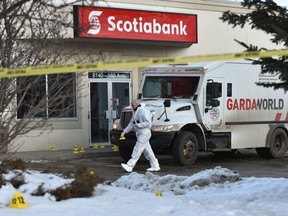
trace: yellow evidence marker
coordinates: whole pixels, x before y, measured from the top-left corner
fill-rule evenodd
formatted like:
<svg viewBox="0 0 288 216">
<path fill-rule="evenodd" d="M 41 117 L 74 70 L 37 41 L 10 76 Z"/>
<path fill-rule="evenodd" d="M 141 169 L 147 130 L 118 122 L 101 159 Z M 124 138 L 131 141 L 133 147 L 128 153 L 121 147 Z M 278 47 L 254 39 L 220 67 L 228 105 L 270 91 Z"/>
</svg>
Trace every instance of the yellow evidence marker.
<svg viewBox="0 0 288 216">
<path fill-rule="evenodd" d="M 121 140 L 125 140 L 126 139 L 124 135 L 121 134 L 120 138 L 118 139 Z"/>
<path fill-rule="evenodd" d="M 113 145 L 112 149 L 114 150 L 112 151 L 119 151 L 119 149 L 117 145 Z"/>
<path fill-rule="evenodd" d="M 74 146 L 73 151 L 74 155 L 75 154 L 79 153 L 79 150 L 78 146 Z"/>
<path fill-rule="evenodd" d="M 162 191 L 158 190 L 156 191 L 155 192 L 156 197 L 157 196 L 161 196 L 162 198 L 163 194 L 162 196 Z"/>
<path fill-rule="evenodd" d="M 28 206 L 28 205 L 25 201 L 23 196 L 22 193 L 18 192 L 14 194 L 12 199 L 8 207 L 11 208 L 27 208 Z"/>
</svg>

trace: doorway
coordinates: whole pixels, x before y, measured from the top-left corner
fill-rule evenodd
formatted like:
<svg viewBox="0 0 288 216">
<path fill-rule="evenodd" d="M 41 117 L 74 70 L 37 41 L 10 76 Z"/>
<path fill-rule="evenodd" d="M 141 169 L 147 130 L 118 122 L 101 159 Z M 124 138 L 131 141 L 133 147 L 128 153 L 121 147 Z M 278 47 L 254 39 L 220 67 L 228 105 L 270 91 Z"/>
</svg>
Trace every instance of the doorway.
<svg viewBox="0 0 288 216">
<path fill-rule="evenodd" d="M 112 128 L 112 125 L 115 120 L 120 117 L 121 112 L 124 107 L 130 105 L 130 73 L 118 73 L 115 76 L 115 72 L 90 72 L 94 74 L 93 79 L 89 79 L 90 101 L 90 107 L 88 118 L 89 116 L 90 144 L 92 146 L 95 144 L 108 144 L 109 140 L 109 132 Z M 97 79 L 100 75 L 101 79 Z M 121 74 L 125 76 L 121 76 Z"/>
</svg>

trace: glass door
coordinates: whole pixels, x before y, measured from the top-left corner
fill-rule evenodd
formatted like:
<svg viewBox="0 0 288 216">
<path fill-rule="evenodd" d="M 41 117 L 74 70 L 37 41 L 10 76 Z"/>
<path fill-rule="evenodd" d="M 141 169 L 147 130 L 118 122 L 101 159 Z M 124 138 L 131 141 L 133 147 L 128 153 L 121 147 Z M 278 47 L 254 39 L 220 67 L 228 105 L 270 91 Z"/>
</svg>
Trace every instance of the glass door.
<svg viewBox="0 0 288 216">
<path fill-rule="evenodd" d="M 90 130 L 90 142 L 94 143 L 103 142 L 108 142 L 107 138 L 108 136 L 108 122 L 105 115 L 105 112 L 108 108 L 108 102 L 107 104 L 108 98 L 108 83 L 106 82 L 92 82 L 94 83 L 90 83 L 90 123 L 91 121 Z"/>
<path fill-rule="evenodd" d="M 105 143 L 109 143 L 109 132 L 112 128 L 112 125 L 115 119 L 119 118 L 121 113 L 122 108 L 130 104 L 130 88 L 129 90 L 130 83 L 121 81 L 99 81 L 95 82 L 90 82 L 90 116 L 89 114 L 90 122 L 90 144 Z"/>
</svg>

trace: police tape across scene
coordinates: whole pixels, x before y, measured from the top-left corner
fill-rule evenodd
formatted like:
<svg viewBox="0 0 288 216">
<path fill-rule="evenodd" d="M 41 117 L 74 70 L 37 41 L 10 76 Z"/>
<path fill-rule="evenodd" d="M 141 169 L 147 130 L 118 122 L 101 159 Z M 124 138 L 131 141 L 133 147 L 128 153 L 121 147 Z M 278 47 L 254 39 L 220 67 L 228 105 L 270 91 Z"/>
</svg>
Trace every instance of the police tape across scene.
<svg viewBox="0 0 288 216">
<path fill-rule="evenodd" d="M 273 56 L 288 56 L 288 50 L 284 49 L 278 50 L 256 51 L 249 52 L 245 52 L 225 54 L 205 55 L 196 56 L 180 57 L 175 58 L 171 57 L 159 58 L 154 58 L 140 59 L 119 61 L 105 62 L 88 63 L 78 64 L 56 65 L 51 65 L 35 66 L 19 68 L 4 68 L 0 69 L 0 78 L 16 77 L 31 76 L 48 74 L 68 73 L 89 72 L 87 71 L 100 70 L 115 69 L 137 67 L 145 67 L 153 65 L 174 64 L 182 64 L 194 62 L 213 61 L 230 60 L 234 59 L 255 58 L 267 58 Z"/>
</svg>

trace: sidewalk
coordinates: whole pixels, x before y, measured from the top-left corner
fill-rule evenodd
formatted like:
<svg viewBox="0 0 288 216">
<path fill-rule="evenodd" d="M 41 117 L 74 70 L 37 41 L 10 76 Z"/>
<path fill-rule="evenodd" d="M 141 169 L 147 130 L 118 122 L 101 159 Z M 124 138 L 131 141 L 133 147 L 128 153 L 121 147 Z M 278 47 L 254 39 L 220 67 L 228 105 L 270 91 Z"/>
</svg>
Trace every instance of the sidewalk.
<svg viewBox="0 0 288 216">
<path fill-rule="evenodd" d="M 12 160 L 18 159 L 22 159 L 24 161 L 46 160 L 53 161 L 63 161 L 77 159 L 83 158 L 104 157 L 115 156 L 119 155 L 118 149 L 114 148 L 114 147 L 109 145 L 102 148 L 101 147 L 84 149 L 85 151 L 86 152 L 81 152 L 79 148 L 77 152 L 72 149 L 62 150 L 54 150 L 36 151 L 18 152 L 14 153 L 14 152 L 2 154 L 0 154 L 0 161 L 7 159 Z"/>
</svg>

